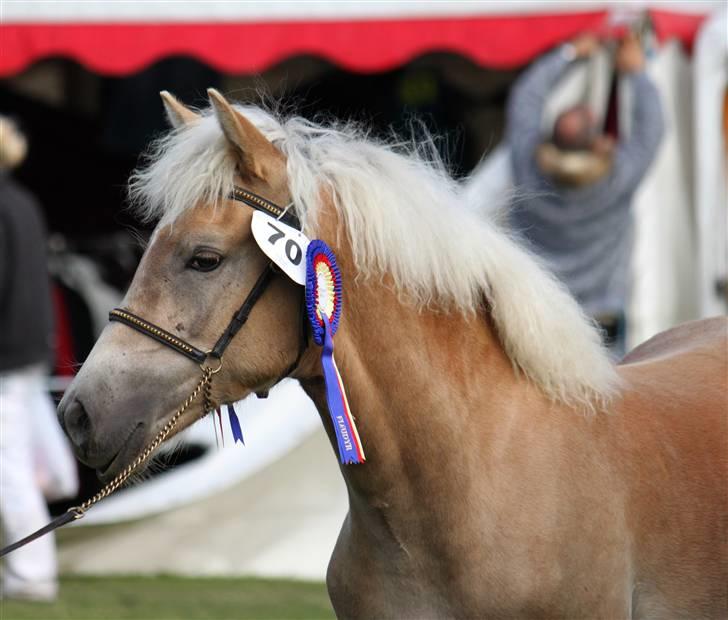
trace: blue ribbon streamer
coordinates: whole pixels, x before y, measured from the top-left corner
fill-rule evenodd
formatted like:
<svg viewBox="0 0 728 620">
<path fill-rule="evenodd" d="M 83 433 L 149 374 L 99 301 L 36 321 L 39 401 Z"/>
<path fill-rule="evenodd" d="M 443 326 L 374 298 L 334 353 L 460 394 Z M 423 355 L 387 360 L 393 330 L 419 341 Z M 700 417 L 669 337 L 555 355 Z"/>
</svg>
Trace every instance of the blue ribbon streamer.
<svg viewBox="0 0 728 620">
<path fill-rule="evenodd" d="M 340 388 L 333 355 L 333 341 L 331 335 L 331 329 L 328 318 L 325 313 L 321 312 L 324 325 L 324 337 L 322 353 L 322 361 L 326 390 L 327 403 L 337 441 L 341 464 L 361 463 L 356 445 L 355 435 L 351 427 L 344 403 L 344 398 Z"/>
<path fill-rule="evenodd" d="M 245 445 L 243 436 L 239 420 L 233 406 L 231 405 L 227 405 L 227 409 L 229 418 L 230 425 L 234 441 L 235 444 L 239 441 L 244 445 Z"/>
</svg>

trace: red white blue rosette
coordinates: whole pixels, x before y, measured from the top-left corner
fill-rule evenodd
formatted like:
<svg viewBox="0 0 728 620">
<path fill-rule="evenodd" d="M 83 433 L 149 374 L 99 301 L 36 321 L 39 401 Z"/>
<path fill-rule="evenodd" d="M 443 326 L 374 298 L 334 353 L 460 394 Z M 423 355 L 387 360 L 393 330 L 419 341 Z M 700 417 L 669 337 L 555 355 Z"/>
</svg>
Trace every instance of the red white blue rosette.
<svg viewBox="0 0 728 620">
<path fill-rule="evenodd" d="M 342 308 L 342 294 L 341 275 L 332 251 L 322 240 L 312 240 L 308 247 L 306 257 L 306 281 L 305 298 L 307 315 L 312 328 L 314 342 L 322 348 L 322 363 L 326 388 L 327 402 L 337 441 L 341 464 L 360 463 L 365 462 L 365 456 L 354 420 L 350 410 L 343 383 L 334 358 L 333 349 L 333 336 L 338 329 Z"/>
</svg>

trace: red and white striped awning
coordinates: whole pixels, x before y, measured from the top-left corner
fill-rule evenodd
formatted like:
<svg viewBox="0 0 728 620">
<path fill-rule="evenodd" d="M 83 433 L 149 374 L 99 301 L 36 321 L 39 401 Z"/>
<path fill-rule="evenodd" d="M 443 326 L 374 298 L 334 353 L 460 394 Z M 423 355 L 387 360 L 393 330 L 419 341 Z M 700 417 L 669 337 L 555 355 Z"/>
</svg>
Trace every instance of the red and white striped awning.
<svg viewBox="0 0 728 620">
<path fill-rule="evenodd" d="M 14 74 L 43 58 L 60 56 L 74 59 L 95 72 L 112 75 L 130 74 L 166 56 L 183 55 L 194 57 L 226 73 L 256 73 L 294 55 L 311 55 L 325 58 L 349 70 L 365 72 L 388 70 L 426 52 L 454 52 L 489 67 L 504 68 L 521 65 L 551 46 L 583 30 L 603 30 L 613 13 L 649 9 L 659 38 L 678 37 L 689 46 L 701 21 L 722 0 L 648 3 L 587 0 L 572 2 L 539 0 L 529 1 L 468 1 L 348 0 L 297 1 L 106 0 L 102 2 L 78 0 L 1 0 L 0 5 L 0 77 Z"/>
</svg>

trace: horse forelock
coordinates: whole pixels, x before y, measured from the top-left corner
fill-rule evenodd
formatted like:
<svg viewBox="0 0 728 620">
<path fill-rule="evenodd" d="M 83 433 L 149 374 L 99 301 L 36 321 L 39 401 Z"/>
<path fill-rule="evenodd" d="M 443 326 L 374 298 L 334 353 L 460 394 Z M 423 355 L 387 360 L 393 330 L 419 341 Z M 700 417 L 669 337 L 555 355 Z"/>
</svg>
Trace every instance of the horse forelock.
<svg viewBox="0 0 728 620">
<path fill-rule="evenodd" d="M 356 268 L 363 277 L 389 275 L 399 291 L 419 307 L 436 307 L 472 315 L 487 299 L 501 343 L 515 366 L 544 390 L 552 399 L 589 410 L 597 409 L 617 390 L 616 372 L 600 342 L 600 335 L 565 288 L 532 256 L 494 222 L 483 219 L 464 206 L 458 183 L 452 179 L 428 135 L 421 136 L 417 144 L 374 140 L 356 125 L 323 125 L 297 117 L 284 119 L 255 106 L 236 106 L 286 155 L 289 188 L 293 205 L 309 236 L 315 237 L 322 212 L 322 191 L 330 198 L 346 234 Z M 185 211 L 198 204 L 216 204 L 232 190 L 236 162 L 211 111 L 205 109 L 196 123 L 171 132 L 151 145 L 145 166 L 135 172 L 130 181 L 130 197 L 136 211 L 143 219 L 171 223 Z"/>
</svg>

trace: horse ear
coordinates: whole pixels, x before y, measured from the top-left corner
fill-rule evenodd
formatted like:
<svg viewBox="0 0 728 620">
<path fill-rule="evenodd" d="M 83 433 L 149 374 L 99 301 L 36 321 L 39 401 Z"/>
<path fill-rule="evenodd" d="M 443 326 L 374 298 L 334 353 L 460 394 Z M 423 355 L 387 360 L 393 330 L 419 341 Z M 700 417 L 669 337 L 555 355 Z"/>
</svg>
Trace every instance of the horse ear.
<svg viewBox="0 0 728 620">
<path fill-rule="evenodd" d="M 215 89 L 208 89 L 209 98 L 224 134 L 229 143 L 236 149 L 243 173 L 249 173 L 260 179 L 268 181 L 274 180 L 274 174 L 285 165 L 285 157 L 248 119 L 239 112 Z"/>
<path fill-rule="evenodd" d="M 186 125 L 194 122 L 199 119 L 199 115 L 179 102 L 172 94 L 167 91 L 161 91 L 160 95 L 163 101 L 168 120 L 173 128 L 177 129 Z"/>
</svg>

